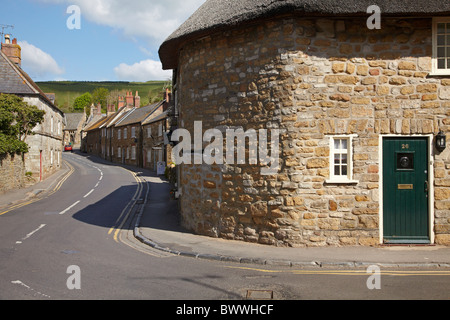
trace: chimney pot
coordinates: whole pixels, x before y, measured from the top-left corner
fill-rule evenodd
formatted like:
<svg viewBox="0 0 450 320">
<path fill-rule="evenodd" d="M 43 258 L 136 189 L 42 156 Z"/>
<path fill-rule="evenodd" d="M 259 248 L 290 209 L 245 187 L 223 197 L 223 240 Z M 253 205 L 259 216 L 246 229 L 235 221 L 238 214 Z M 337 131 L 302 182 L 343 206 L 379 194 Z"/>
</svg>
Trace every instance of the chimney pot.
<svg viewBox="0 0 450 320">
<path fill-rule="evenodd" d="M 21 66 L 21 48 L 17 43 L 17 39 L 15 38 L 11 44 L 11 37 L 8 33 L 5 36 L 5 43 L 1 43 L 1 51 L 8 57 L 10 61 L 19 66 Z"/>
</svg>

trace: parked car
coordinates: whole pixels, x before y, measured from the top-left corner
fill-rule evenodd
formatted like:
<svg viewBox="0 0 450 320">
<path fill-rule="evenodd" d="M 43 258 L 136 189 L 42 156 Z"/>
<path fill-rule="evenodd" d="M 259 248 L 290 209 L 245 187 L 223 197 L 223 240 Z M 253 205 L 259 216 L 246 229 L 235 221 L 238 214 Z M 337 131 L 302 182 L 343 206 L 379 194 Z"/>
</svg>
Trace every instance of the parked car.
<svg viewBox="0 0 450 320">
<path fill-rule="evenodd" d="M 68 151 L 73 152 L 73 147 L 70 145 L 66 145 L 65 148 L 65 152 L 70 152 Z"/>
</svg>

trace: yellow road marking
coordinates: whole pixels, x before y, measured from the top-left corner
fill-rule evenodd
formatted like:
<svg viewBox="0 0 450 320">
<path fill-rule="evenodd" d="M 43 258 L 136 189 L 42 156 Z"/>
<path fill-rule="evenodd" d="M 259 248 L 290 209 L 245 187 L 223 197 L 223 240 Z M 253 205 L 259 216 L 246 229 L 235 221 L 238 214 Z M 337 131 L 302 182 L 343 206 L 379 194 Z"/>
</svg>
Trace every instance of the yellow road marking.
<svg viewBox="0 0 450 320">
<path fill-rule="evenodd" d="M 366 276 L 374 273 L 369 273 L 365 270 L 271 270 L 256 268 L 247 267 L 231 266 L 227 266 L 226 268 L 254 271 L 263 273 L 267 273 L 278 274 L 288 273 L 296 275 L 330 275 L 353 276 L 357 275 L 362 276 Z M 393 270 L 384 270 L 380 266 L 380 275 L 399 276 L 450 276 L 450 270 L 427 270 L 415 271 Z"/>
<path fill-rule="evenodd" d="M 64 162 L 70 169 L 68 173 L 64 176 L 52 190 L 52 191 L 42 198 L 38 198 L 31 200 L 15 205 L 8 207 L 6 211 L 0 212 L 0 216 L 1 216 L 14 210 L 27 206 L 31 204 L 42 200 L 46 198 L 47 198 L 55 193 L 60 190 L 60 189 L 65 182 L 74 172 L 75 171 L 73 166 L 71 166 L 68 162 L 64 161 Z"/>
<path fill-rule="evenodd" d="M 119 243 L 119 234 L 132 211 L 135 205 L 138 198 L 142 192 L 143 188 L 143 181 L 133 172 L 124 168 L 122 168 L 126 171 L 132 174 L 132 175 L 138 184 L 138 187 L 132 199 L 122 211 L 120 215 L 116 221 L 114 226 L 109 230 L 108 235 L 112 234 L 114 232 L 113 238 L 115 242 Z M 127 214 L 124 216 L 125 212 Z"/>
</svg>

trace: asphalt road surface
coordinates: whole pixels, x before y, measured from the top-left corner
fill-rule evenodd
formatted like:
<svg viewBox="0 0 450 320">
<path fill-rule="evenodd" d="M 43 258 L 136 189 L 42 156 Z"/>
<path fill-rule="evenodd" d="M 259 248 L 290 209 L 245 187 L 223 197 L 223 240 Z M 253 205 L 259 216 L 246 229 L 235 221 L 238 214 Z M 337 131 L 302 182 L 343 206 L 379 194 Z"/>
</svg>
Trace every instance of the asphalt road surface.
<svg viewBox="0 0 450 320">
<path fill-rule="evenodd" d="M 389 299 L 420 299 L 429 300 L 450 298 L 450 272 L 443 270 L 383 270 L 380 278 L 372 278 L 367 270 L 323 269 L 303 269 L 250 265 L 201 260 L 167 254 L 150 248 L 134 239 L 132 232 L 134 213 L 129 204 L 147 190 L 138 175 L 121 167 L 93 158 L 77 154 L 65 154 L 64 159 L 71 170 L 66 177 L 63 184 L 41 200 L 8 212 L 0 216 L 0 300 L 166 300 L 177 301 L 182 308 L 184 300 L 260 300 L 361 299 L 366 300 Z"/>
</svg>

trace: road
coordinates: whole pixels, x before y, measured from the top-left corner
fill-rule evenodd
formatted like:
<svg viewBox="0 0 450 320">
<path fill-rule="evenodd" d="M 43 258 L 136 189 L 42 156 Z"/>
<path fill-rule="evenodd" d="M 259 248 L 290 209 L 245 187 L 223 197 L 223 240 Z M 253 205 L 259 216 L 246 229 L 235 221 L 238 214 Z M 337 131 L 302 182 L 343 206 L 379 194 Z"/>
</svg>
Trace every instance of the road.
<svg viewBox="0 0 450 320">
<path fill-rule="evenodd" d="M 297 269 L 274 266 L 260 266 L 200 260 L 187 257 L 175 256 L 153 249 L 137 241 L 132 234 L 134 211 L 130 210 L 132 202 L 146 192 L 146 186 L 138 175 L 121 167 L 96 159 L 77 154 L 64 154 L 64 160 L 71 169 L 63 183 L 41 200 L 10 211 L 0 216 L 0 300 L 7 300 L 238 300 L 247 298 L 285 300 L 332 299 L 448 299 L 450 295 L 450 271 L 437 270 L 382 270 L 379 289 L 368 289 L 367 282 L 370 276 L 365 270 Z"/>
</svg>

